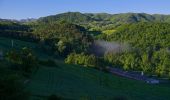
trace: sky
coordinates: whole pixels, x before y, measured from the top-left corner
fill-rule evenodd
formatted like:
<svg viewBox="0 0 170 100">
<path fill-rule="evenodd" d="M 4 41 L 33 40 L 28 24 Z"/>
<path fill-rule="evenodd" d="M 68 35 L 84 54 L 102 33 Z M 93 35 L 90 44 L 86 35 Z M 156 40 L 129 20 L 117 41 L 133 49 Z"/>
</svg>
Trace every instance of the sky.
<svg viewBox="0 0 170 100">
<path fill-rule="evenodd" d="M 17 19 L 36 18 L 42 17 L 50 15 L 54 15 L 60 13 L 69 12 L 73 12 L 92 13 L 111 13 L 109 14 L 124 13 L 130 12 L 139 13 L 159 14 L 170 14 L 170 0 L 0 0 L 0 18 L 7 19 Z"/>
</svg>

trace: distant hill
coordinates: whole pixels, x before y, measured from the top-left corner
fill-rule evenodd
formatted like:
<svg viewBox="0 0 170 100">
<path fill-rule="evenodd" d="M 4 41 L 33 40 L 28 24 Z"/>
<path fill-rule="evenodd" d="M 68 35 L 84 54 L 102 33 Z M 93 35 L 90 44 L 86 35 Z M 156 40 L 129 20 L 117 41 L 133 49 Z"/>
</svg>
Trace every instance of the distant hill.
<svg viewBox="0 0 170 100">
<path fill-rule="evenodd" d="M 4 23 L 9 22 L 19 22 L 17 20 L 11 19 L 1 19 L 0 17 L 0 22 L 6 22 Z"/>
<path fill-rule="evenodd" d="M 22 23 L 23 23 L 36 21 L 36 19 L 32 18 L 28 18 L 26 19 L 22 19 L 18 21 Z"/>
<path fill-rule="evenodd" d="M 49 16 L 45 17 L 41 17 L 38 21 L 43 22 L 48 22 L 61 21 L 65 21 L 77 23 L 82 23 L 91 21 L 96 20 L 91 17 L 87 15 L 83 14 L 79 12 L 67 12 L 69 13 L 65 13 Z"/>
<path fill-rule="evenodd" d="M 157 22 L 166 23 L 170 23 L 170 15 L 156 14 L 137 13 L 123 13 L 117 14 L 99 13 L 89 13 L 71 12 L 65 12 L 67 13 L 62 13 L 54 15 L 47 16 L 45 17 L 41 17 L 38 19 L 32 19 L 34 18 L 28 19 L 17 20 L 7 19 L 0 19 L 0 23 L 2 21 L 7 21 L 21 23 L 34 24 L 38 22 L 39 23 L 46 23 L 63 22 L 67 22 L 75 24 L 80 25 L 91 31 L 96 31 L 109 30 L 113 29 L 118 26 L 125 24 L 141 22 Z"/>
<path fill-rule="evenodd" d="M 37 20 L 33 18 L 22 19 L 20 20 L 10 19 L 1 19 L 0 17 L 0 22 L 9 22 L 22 23 L 35 22 Z"/>
<path fill-rule="evenodd" d="M 152 14 L 154 15 L 143 13 L 125 13 L 115 14 L 99 13 L 88 13 L 72 12 L 66 12 L 68 13 L 63 13 L 55 15 L 45 17 L 41 17 L 38 21 L 45 22 L 60 21 L 64 21 L 63 20 L 71 22 L 80 24 L 90 22 L 103 22 L 110 21 L 111 23 L 120 24 L 128 23 L 143 22 L 154 22 L 152 21 L 161 22 L 170 22 L 170 15 Z"/>
</svg>

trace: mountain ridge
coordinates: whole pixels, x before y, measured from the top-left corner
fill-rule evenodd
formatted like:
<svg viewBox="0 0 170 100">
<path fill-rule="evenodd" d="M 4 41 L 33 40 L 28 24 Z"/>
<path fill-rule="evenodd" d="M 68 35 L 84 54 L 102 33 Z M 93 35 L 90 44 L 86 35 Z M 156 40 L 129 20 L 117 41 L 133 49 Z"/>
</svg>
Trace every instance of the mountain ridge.
<svg viewBox="0 0 170 100">
<path fill-rule="evenodd" d="M 54 21 L 63 20 L 75 22 L 81 22 L 98 21 L 110 21 L 114 22 L 118 21 L 127 23 L 143 21 L 155 21 L 170 22 L 170 15 L 159 14 L 155 14 L 139 13 L 121 13 L 117 14 L 101 13 L 88 13 L 72 12 L 65 12 L 67 13 L 62 13 L 54 15 L 47 16 L 45 17 L 41 17 L 37 20 L 41 21 L 45 21 L 47 22 Z M 121 20 L 122 19 L 124 20 Z"/>
</svg>

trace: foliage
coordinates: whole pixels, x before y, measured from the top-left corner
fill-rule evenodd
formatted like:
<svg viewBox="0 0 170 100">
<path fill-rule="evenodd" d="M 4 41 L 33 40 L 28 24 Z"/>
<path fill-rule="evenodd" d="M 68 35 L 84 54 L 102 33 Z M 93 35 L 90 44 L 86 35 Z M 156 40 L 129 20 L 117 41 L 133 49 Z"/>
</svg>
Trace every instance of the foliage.
<svg viewBox="0 0 170 100">
<path fill-rule="evenodd" d="M 57 23 L 41 24 L 34 29 L 34 33 L 39 37 L 40 37 L 44 45 L 48 45 L 50 50 L 54 52 L 59 52 L 57 53 L 61 56 L 65 56 L 74 51 L 77 52 L 83 52 L 81 51 L 87 52 L 89 46 L 93 40 L 91 36 L 87 34 L 87 33 L 83 27 L 76 25 L 68 23 L 63 22 L 61 23 Z"/>
<path fill-rule="evenodd" d="M 83 53 L 80 54 L 72 53 L 70 55 L 69 54 L 65 60 L 65 63 L 71 64 L 75 64 L 87 66 L 92 67 L 96 67 L 97 63 L 97 58 L 93 55 L 86 55 Z"/>
<path fill-rule="evenodd" d="M 112 40 L 119 41 L 123 41 L 127 42 L 131 44 L 135 47 L 140 48 L 140 49 L 148 51 L 148 50 L 153 48 L 155 50 L 159 50 L 161 48 L 168 48 L 170 45 L 170 39 L 169 41 L 170 33 L 170 28 L 169 30 L 170 24 L 166 23 L 138 23 L 136 24 L 131 24 L 123 25 L 116 29 L 116 32 L 115 32 L 107 38 L 107 40 L 112 41 Z"/>
<path fill-rule="evenodd" d="M 37 67 L 38 66 L 37 59 L 33 54 L 31 50 L 25 47 L 19 52 L 17 52 L 13 50 L 7 53 L 6 57 L 9 63 L 10 62 L 12 65 L 11 64 L 12 68 L 17 68 L 15 69 L 23 70 L 25 72 L 30 73 L 32 70 L 33 69 Z"/>
<path fill-rule="evenodd" d="M 128 53 L 116 54 L 118 55 L 113 54 L 109 54 L 105 55 L 105 60 L 111 63 L 112 63 L 113 66 L 121 66 L 126 70 L 130 70 L 128 69 L 135 70 L 139 70 L 143 71 L 147 73 L 153 74 L 157 74 L 159 76 L 166 76 L 170 77 L 169 74 L 169 64 L 168 62 L 170 53 L 169 52 L 170 42 L 169 37 L 170 39 L 170 29 L 169 31 L 170 24 L 166 23 L 135 23 L 137 24 L 133 24 L 123 25 L 116 29 L 116 32 L 113 33 L 108 36 L 106 34 L 101 35 L 101 37 L 98 37 L 109 41 L 113 41 L 126 42 L 130 44 L 134 47 L 134 50 L 130 50 L 132 51 Z"/>
<path fill-rule="evenodd" d="M 138 58 L 139 55 L 134 52 L 124 52 L 126 53 L 121 53 L 117 54 L 113 53 L 106 53 L 104 56 L 104 60 L 107 61 L 107 62 L 112 64 L 112 66 L 119 67 L 123 67 L 124 70 L 140 70 L 140 69 L 139 65 L 140 66 L 141 59 Z"/>
</svg>

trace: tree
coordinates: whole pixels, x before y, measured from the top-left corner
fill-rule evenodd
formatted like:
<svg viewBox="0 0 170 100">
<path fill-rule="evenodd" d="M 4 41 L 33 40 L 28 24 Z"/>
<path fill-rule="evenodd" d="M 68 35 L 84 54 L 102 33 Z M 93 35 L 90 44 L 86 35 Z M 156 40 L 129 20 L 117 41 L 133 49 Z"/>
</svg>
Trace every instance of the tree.
<svg viewBox="0 0 170 100">
<path fill-rule="evenodd" d="M 130 54 L 125 54 L 124 58 L 122 59 L 124 59 L 123 62 L 124 66 L 123 67 L 125 70 L 134 69 L 135 66 L 136 68 L 135 63 L 137 63 L 135 60 L 135 59 L 134 55 Z"/>
<path fill-rule="evenodd" d="M 75 59 L 75 53 L 70 53 L 72 54 L 69 54 L 65 60 L 65 63 L 70 64 L 75 62 L 74 57 Z"/>
<path fill-rule="evenodd" d="M 13 50 L 9 52 L 8 52 L 6 57 L 7 59 L 11 64 L 12 68 L 15 68 L 23 71 L 29 73 L 38 66 L 38 62 L 36 56 L 34 55 L 33 54 L 30 48 L 29 50 L 27 47 L 25 47 L 19 52 L 17 52 Z"/>
<path fill-rule="evenodd" d="M 142 58 L 141 67 L 144 72 L 148 72 L 150 70 L 150 66 L 151 66 L 149 61 L 148 58 L 148 54 L 146 53 L 144 53 L 141 58 Z"/>
<path fill-rule="evenodd" d="M 63 51 L 67 48 L 66 47 L 63 41 L 59 41 L 57 45 L 58 47 L 58 49 L 60 53 L 65 52 Z"/>
<path fill-rule="evenodd" d="M 23 47 L 25 48 L 22 48 L 20 55 L 20 56 L 22 60 L 22 61 L 21 65 L 24 71 L 27 72 L 31 72 L 34 67 L 35 69 L 38 65 L 38 63 L 37 59 L 33 54 L 30 48 L 29 50 L 27 47 Z"/>
<path fill-rule="evenodd" d="M 97 58 L 93 55 L 87 55 L 83 53 L 78 54 L 74 53 L 71 53 L 70 56 L 69 54 L 65 60 L 65 63 L 72 64 L 82 65 L 92 67 L 96 67 L 97 63 Z"/>
<path fill-rule="evenodd" d="M 160 76 L 166 76 L 170 77 L 170 61 L 169 63 L 170 59 L 170 55 L 169 52 L 168 54 L 166 50 L 162 50 L 158 52 L 159 61 L 158 59 L 159 63 L 157 64 L 156 71 L 157 75 Z"/>
<path fill-rule="evenodd" d="M 122 64 L 120 60 L 121 60 L 121 54 L 114 53 L 112 52 L 108 52 L 110 53 L 105 53 L 104 56 L 104 61 L 112 65 L 113 66 L 118 66 L 116 67 L 122 66 Z"/>
<path fill-rule="evenodd" d="M 18 68 L 19 66 L 19 64 L 20 66 L 22 62 L 20 56 L 15 50 L 10 50 L 12 51 L 7 52 L 6 57 L 7 61 L 11 63 L 13 67 L 14 68 Z"/>
</svg>

